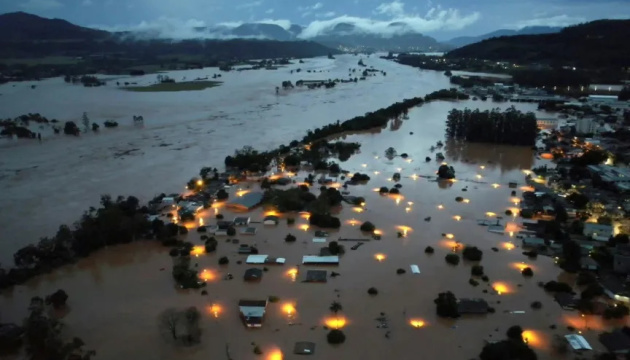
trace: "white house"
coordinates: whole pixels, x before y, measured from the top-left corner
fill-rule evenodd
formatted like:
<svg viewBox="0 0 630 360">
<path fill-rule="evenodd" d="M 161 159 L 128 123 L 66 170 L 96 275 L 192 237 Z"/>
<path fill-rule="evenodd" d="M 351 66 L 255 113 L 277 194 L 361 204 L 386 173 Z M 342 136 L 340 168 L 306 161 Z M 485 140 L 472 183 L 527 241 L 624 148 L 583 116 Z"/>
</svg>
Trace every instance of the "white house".
<svg viewBox="0 0 630 360">
<path fill-rule="evenodd" d="M 586 223 L 584 226 L 583 235 L 589 237 L 593 238 L 594 240 L 601 241 L 608 241 L 611 236 L 613 236 L 614 229 L 612 225 L 606 225 L 594 223 Z"/>
</svg>

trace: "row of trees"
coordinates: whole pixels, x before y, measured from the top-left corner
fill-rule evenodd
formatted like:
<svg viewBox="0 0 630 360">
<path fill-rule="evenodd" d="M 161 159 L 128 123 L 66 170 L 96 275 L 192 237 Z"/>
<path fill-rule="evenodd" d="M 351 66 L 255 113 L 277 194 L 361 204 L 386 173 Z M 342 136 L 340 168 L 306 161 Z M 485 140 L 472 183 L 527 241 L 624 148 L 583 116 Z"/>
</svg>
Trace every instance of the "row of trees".
<svg viewBox="0 0 630 360">
<path fill-rule="evenodd" d="M 494 109 L 490 111 L 470 110 L 471 109 L 460 110 L 454 109 L 449 112 L 446 122 L 446 136 L 453 139 L 463 140 L 473 142 L 483 142 L 504 144 L 534 146 L 538 130 L 537 129 L 536 116 L 532 113 L 523 113 L 517 110 L 513 107 L 511 107 L 502 112 L 498 109 Z"/>
</svg>

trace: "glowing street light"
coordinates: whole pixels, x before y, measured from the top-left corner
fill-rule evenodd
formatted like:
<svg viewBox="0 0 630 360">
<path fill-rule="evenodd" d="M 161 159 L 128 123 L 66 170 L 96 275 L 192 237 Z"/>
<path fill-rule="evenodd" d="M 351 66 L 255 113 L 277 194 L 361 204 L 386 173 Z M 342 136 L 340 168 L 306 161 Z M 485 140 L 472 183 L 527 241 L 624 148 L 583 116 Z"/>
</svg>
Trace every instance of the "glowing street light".
<svg viewBox="0 0 630 360">
<path fill-rule="evenodd" d="M 440 210 L 444 209 L 444 206 L 441 204 L 440 204 L 436 207 Z"/>
<path fill-rule="evenodd" d="M 454 215 L 456 216 L 453 216 L 453 219 L 457 221 L 461 221 L 461 219 L 462 217 L 458 215 Z"/>
<path fill-rule="evenodd" d="M 381 262 L 387 257 L 383 254 L 379 253 L 377 254 L 375 254 L 375 259 L 380 262 Z"/>
<path fill-rule="evenodd" d="M 417 319 L 411 319 L 410 322 L 409 322 L 412 327 L 416 328 L 420 328 L 425 326 L 425 322 L 423 320 Z"/>
</svg>

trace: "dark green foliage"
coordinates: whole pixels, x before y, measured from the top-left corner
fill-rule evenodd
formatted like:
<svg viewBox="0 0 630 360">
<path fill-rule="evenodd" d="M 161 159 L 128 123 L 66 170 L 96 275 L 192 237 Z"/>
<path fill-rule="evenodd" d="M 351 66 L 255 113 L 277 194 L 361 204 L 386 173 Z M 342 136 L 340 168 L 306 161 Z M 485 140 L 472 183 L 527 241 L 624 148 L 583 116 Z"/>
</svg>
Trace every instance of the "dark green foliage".
<svg viewBox="0 0 630 360">
<path fill-rule="evenodd" d="M 425 96 L 425 101 L 446 100 L 466 100 L 470 98 L 470 96 L 453 88 L 449 89 L 444 89 L 436 91 Z"/>
<path fill-rule="evenodd" d="M 234 227 L 230 226 L 229 228 L 228 226 L 227 232 L 227 236 L 235 236 L 236 234 L 236 229 Z"/>
<path fill-rule="evenodd" d="M 118 126 L 118 122 L 111 120 L 107 120 L 104 122 L 104 126 L 107 128 L 113 128 Z"/>
<path fill-rule="evenodd" d="M 572 193 L 566 197 L 566 200 L 570 203 L 577 209 L 585 209 L 590 200 L 587 196 L 580 193 Z M 582 227 L 583 229 L 583 225 L 582 223 Z"/>
<path fill-rule="evenodd" d="M 597 279 L 595 275 L 591 272 L 587 271 L 581 271 L 577 274 L 576 283 L 579 286 L 584 286 L 588 285 L 595 284 L 597 283 Z"/>
<path fill-rule="evenodd" d="M 590 165 L 598 165 L 604 163 L 608 158 L 608 152 L 604 150 L 593 149 L 589 149 L 584 152 L 581 157 L 572 158 L 571 162 L 576 165 L 584 167 Z"/>
<path fill-rule="evenodd" d="M 457 202 L 461 202 L 465 199 L 463 197 L 459 196 L 455 198 L 455 201 Z"/>
<path fill-rule="evenodd" d="M 523 331 L 521 327 L 519 326 L 512 326 L 507 330 L 506 335 L 509 340 L 516 341 L 523 341 L 523 339 L 522 335 Z"/>
<path fill-rule="evenodd" d="M 562 259 L 561 266 L 565 271 L 570 272 L 576 272 L 580 269 L 581 253 L 581 249 L 578 243 L 572 240 L 568 240 L 563 242 L 562 247 L 563 254 Z"/>
<path fill-rule="evenodd" d="M 287 234 L 285 238 L 285 242 L 294 242 L 296 241 L 296 237 L 295 236 L 291 234 Z"/>
<path fill-rule="evenodd" d="M 64 126 L 63 133 L 67 135 L 73 135 L 78 136 L 80 132 L 79 128 L 78 127 L 75 123 L 71 121 L 67 121 Z"/>
<path fill-rule="evenodd" d="M 378 294 L 378 290 L 374 287 L 372 287 L 367 290 L 369 291 L 367 291 L 369 295 L 376 295 Z"/>
<path fill-rule="evenodd" d="M 313 202 L 317 200 L 317 198 L 313 193 L 304 191 L 299 188 L 292 188 L 286 190 L 272 189 L 266 190 L 263 197 L 263 202 L 266 204 L 273 205 L 279 212 L 300 211 L 306 210 L 307 207 Z"/>
<path fill-rule="evenodd" d="M 436 305 L 436 311 L 438 316 L 443 317 L 452 318 L 456 318 L 460 316 L 458 310 L 457 303 L 457 299 L 451 291 L 447 292 L 439 293 L 438 296 L 434 301 Z"/>
<path fill-rule="evenodd" d="M 400 193 L 399 189 L 395 187 L 394 187 L 389 190 L 389 194 L 396 194 L 396 195 Z"/>
<path fill-rule="evenodd" d="M 229 259 L 225 256 L 221 257 L 218 261 L 218 264 L 221 265 L 225 265 L 229 264 Z"/>
<path fill-rule="evenodd" d="M 372 233 L 376 229 L 375 225 L 368 221 L 366 221 L 360 226 L 360 230 L 365 232 L 369 232 Z"/>
<path fill-rule="evenodd" d="M 295 218 L 287 218 L 287 225 L 291 225 L 295 224 Z"/>
<path fill-rule="evenodd" d="M 328 249 L 331 255 L 337 255 L 342 254 L 346 251 L 345 250 L 342 244 L 341 246 L 337 241 L 331 241 L 328 245 Z"/>
<path fill-rule="evenodd" d="M 630 309 L 625 305 L 621 303 L 618 303 L 613 306 L 611 306 L 604 310 L 604 311 L 603 315 L 604 319 L 620 319 L 630 314 Z"/>
<path fill-rule="evenodd" d="M 476 276 L 483 276 L 484 274 L 484 270 L 483 266 L 479 265 L 473 265 L 471 268 L 471 275 Z"/>
<path fill-rule="evenodd" d="M 224 200 L 228 199 L 229 195 L 224 189 L 220 189 L 217 193 L 217 195 L 216 195 L 218 200 Z"/>
<path fill-rule="evenodd" d="M 597 297 L 605 295 L 604 294 L 604 289 L 597 283 L 590 283 L 582 292 L 580 298 L 584 300 L 590 300 Z"/>
<path fill-rule="evenodd" d="M 478 110 L 473 111 L 469 109 L 461 110 L 454 109 L 449 112 L 446 123 L 446 136 L 450 138 L 472 142 L 480 142 L 532 146 L 534 145 L 537 134 L 537 127 L 536 118 L 533 113 L 524 114 L 512 107 L 502 112 L 497 109 L 482 112 Z"/>
<path fill-rule="evenodd" d="M 552 281 L 550 281 L 544 284 L 544 288 L 546 291 L 553 292 L 561 292 L 572 293 L 573 291 L 572 287 L 568 284 L 567 283 Z"/>
<path fill-rule="evenodd" d="M 340 344 L 344 342 L 345 342 L 346 337 L 344 333 L 341 330 L 337 329 L 332 329 L 327 335 L 327 342 L 330 344 Z"/>
<path fill-rule="evenodd" d="M 525 267 L 521 272 L 524 277 L 532 277 L 533 275 L 533 270 L 529 267 Z"/>
<path fill-rule="evenodd" d="M 309 224 L 313 226 L 317 226 L 321 228 L 341 228 L 341 223 L 339 218 L 326 214 L 312 214 L 309 219 Z"/>
<path fill-rule="evenodd" d="M 434 249 L 430 246 L 427 246 L 425 249 L 425 253 L 428 254 L 432 254 L 434 253 Z"/>
<path fill-rule="evenodd" d="M 532 309 L 541 309 L 542 307 L 542 303 L 539 301 L 535 301 L 530 304 L 530 305 Z"/>
<path fill-rule="evenodd" d="M 406 270 L 401 268 L 400 268 L 396 270 L 396 274 L 401 275 L 406 273 Z"/>
<path fill-rule="evenodd" d="M 477 286 L 479 285 L 479 282 L 476 280 L 472 278 L 470 279 L 469 280 L 469 284 L 476 287 Z"/>
<path fill-rule="evenodd" d="M 216 217 L 216 219 L 220 220 L 224 219 L 224 215 L 222 214 L 218 214 L 214 217 Z"/>
<path fill-rule="evenodd" d="M 496 343 L 490 343 L 484 346 L 480 355 L 479 356 L 480 360 L 537 360 L 537 354 L 521 340 L 504 340 Z"/>
<path fill-rule="evenodd" d="M 55 309 L 59 309 L 65 306 L 68 298 L 67 294 L 64 290 L 60 289 L 45 298 L 45 303 L 48 305 L 52 305 Z"/>
<path fill-rule="evenodd" d="M 379 190 L 379 192 L 381 195 L 389 193 L 389 189 L 386 187 L 381 187 Z"/>
<path fill-rule="evenodd" d="M 459 264 L 460 260 L 460 259 L 459 255 L 455 254 L 449 254 L 445 256 L 445 260 L 448 264 L 455 265 Z"/>
<path fill-rule="evenodd" d="M 474 246 L 466 246 L 463 251 L 462 255 L 465 260 L 472 261 L 481 261 L 483 253 L 481 250 Z"/>
<path fill-rule="evenodd" d="M 455 178 L 455 171 L 453 167 L 451 166 L 445 165 L 441 165 L 438 169 L 438 177 L 441 179 L 451 179 Z"/>
<path fill-rule="evenodd" d="M 207 253 L 215 252 L 218 245 L 218 241 L 213 237 L 211 237 L 205 241 L 205 249 Z"/>
<path fill-rule="evenodd" d="M 613 237 L 613 244 L 617 245 L 618 244 L 623 244 L 621 245 L 628 244 L 630 240 L 628 234 L 618 234 Z"/>
</svg>

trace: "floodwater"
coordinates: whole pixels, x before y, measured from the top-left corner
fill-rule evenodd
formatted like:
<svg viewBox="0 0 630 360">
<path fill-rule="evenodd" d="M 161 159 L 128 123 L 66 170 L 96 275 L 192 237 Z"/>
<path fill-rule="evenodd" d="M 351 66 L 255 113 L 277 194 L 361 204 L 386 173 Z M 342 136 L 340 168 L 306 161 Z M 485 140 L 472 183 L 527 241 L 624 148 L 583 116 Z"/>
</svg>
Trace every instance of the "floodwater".
<svg viewBox="0 0 630 360">
<path fill-rule="evenodd" d="M 364 209 L 346 205 L 338 212 L 344 226 L 328 239 L 365 237 L 358 228 L 362 221 L 372 221 L 383 234 L 382 241 L 370 241 L 354 251 L 348 241 L 340 265 L 329 269 L 342 274 L 324 284 L 300 283 L 306 268 L 301 266 L 295 282 L 288 273 L 306 254 L 317 254 L 322 244 L 312 243 L 314 229 L 306 229 L 307 220 L 295 215 L 297 224 L 290 226 L 283 219 L 276 228 L 257 225 L 257 236 L 238 236 L 241 243 L 256 244 L 261 254 L 287 258 L 286 266 L 269 266 L 260 283 L 243 283 L 242 275 L 249 266 L 235 263 L 246 257 L 237 254 L 237 246 L 220 239 L 217 252 L 192 259 L 210 276 L 205 297 L 197 291 L 176 291 L 170 273 L 171 261 L 166 249 L 148 241 L 106 249 L 76 264 L 36 279 L 1 295 L 2 322 L 21 322 L 32 295 L 44 296 L 62 287 L 69 295 L 69 311 L 63 319 L 67 335 L 79 335 L 100 359 L 140 358 L 147 359 L 195 358 L 226 359 L 226 344 L 233 359 L 282 359 L 298 358 L 291 352 L 296 341 L 316 342 L 315 359 L 413 359 L 421 352 L 426 359 L 469 359 L 478 355 L 485 340 L 502 339 L 508 326 L 521 324 L 540 359 L 551 359 L 550 345 L 553 334 L 565 335 L 568 324 L 581 329 L 594 348 L 599 348 L 595 331 L 610 325 L 562 311 L 536 282 L 568 278 L 548 258 L 526 259 L 515 240 L 516 248 L 508 251 L 510 236 L 493 234 L 475 223 L 489 212 L 501 215 L 514 205 L 507 182 L 515 181 L 524 186 L 524 170 L 535 166 L 535 157 L 531 149 L 488 145 L 446 143 L 443 152 L 449 165 L 455 166 L 458 182 L 434 182 L 422 176 L 434 175 L 440 162 L 424 162 L 425 155 L 434 157 L 429 148 L 443 138 L 445 114 L 453 107 L 491 107 L 497 104 L 468 101 L 430 103 L 409 112 L 409 119 L 394 121 L 382 131 L 345 136 L 345 140 L 362 142 L 361 152 L 342 164 L 347 171 L 368 173 L 372 179 L 365 185 L 348 187 L 350 194 L 367 198 Z M 32 110 L 20 104 L 17 90 L 0 98 L 15 107 L 11 112 L 1 105 L 2 118 L 30 111 L 61 119 L 76 119 L 83 110 L 95 117 L 145 115 L 145 128 L 124 127 L 92 136 L 48 140 L 41 144 L 12 143 L 2 148 L 2 169 L 29 169 L 3 173 L 2 183 L 5 212 L 1 218 L 3 258 L 38 236 L 49 234 L 62 222 L 71 222 L 103 193 L 140 195 L 145 200 L 157 193 L 179 191 L 201 166 L 221 166 L 223 157 L 244 144 L 266 149 L 301 136 L 308 129 L 386 106 L 405 97 L 419 96 L 448 86 L 447 78 L 436 72 L 423 71 L 372 58 L 366 63 L 388 72 L 386 77 L 374 77 L 363 83 L 342 85 L 330 90 L 297 91 L 276 96 L 274 88 L 283 79 L 292 79 L 284 69 L 276 73 L 262 71 L 225 74 L 226 85 L 198 93 L 156 94 L 124 93 L 114 89 L 82 89 L 54 82 L 37 87 L 69 92 L 63 96 L 44 95 L 32 98 Z M 182 308 L 193 305 L 204 311 L 202 344 L 188 349 L 175 348 L 161 338 L 156 317 L 168 307 Z M 450 320 L 437 319 L 433 300 L 439 292 L 451 290 L 458 297 L 483 297 L 497 310 L 494 314 Z M 479 246 L 484 252 L 482 264 L 491 281 L 475 287 L 468 284 L 471 264 L 447 265 L 443 257 L 452 251 L 453 241 Z M 238 299 L 263 299 L 273 294 L 281 300 L 269 306 L 263 329 L 247 330 L 238 319 Z M 333 316 L 328 309 L 331 301 L 341 302 L 346 342 L 339 346 L 328 346 L 323 325 Z M 303 64 L 341 76 L 359 59 L 342 55 L 335 60 L 319 59 Z M 388 180 L 396 172 L 401 172 L 401 197 L 381 196 L 374 189 L 395 184 Z M 410 158 L 386 160 L 383 153 L 390 145 Z M 389 329 L 378 329 L 376 319 L 382 311 L 389 319 Z M 534 278 L 524 278 L 519 272 L 523 261 L 534 270 Z M 140 148 L 132 155 L 114 159 L 116 150 Z M 203 212 L 204 224 L 213 224 L 214 209 Z M 250 213 L 253 222 L 263 220 L 263 208 Z M 295 307 L 292 323 L 283 308 L 287 303 Z M 199 245 L 199 233 L 191 231 L 185 239 Z M 297 236 L 297 241 L 288 245 L 283 239 L 288 232 Z M 252 341 L 266 352 L 261 356 L 253 355 Z M 218 257 L 229 256 L 230 265 L 218 266 Z M 410 264 L 418 264 L 421 274 L 410 274 Z M 542 301 L 542 310 L 531 310 L 532 301 Z M 366 294 L 370 286 L 379 289 L 376 297 Z M 431 256 L 423 252 L 429 244 L 437 250 Z M 517 104 L 519 109 L 533 110 L 533 104 Z M 424 321 L 422 328 L 411 327 L 410 321 Z M 222 280 L 227 273 L 235 275 L 233 280 Z M 408 270 L 406 274 L 396 275 L 397 268 Z M 407 232 L 407 237 L 397 238 L 398 231 Z M 468 200 L 459 203 L 454 200 L 458 195 Z M 234 217 L 221 207 L 216 211 Z M 158 147 L 161 142 L 174 144 L 168 147 Z"/>
</svg>

